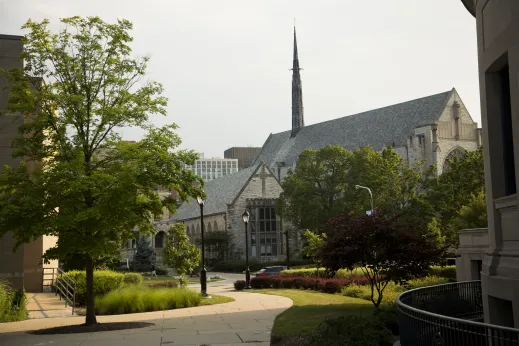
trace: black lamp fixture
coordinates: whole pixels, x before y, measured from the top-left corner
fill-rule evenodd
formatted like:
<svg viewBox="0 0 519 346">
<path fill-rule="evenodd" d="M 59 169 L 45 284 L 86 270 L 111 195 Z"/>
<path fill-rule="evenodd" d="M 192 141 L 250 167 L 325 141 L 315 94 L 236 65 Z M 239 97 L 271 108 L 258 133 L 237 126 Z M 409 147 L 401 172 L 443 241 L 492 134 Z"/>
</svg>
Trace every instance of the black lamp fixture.
<svg viewBox="0 0 519 346">
<path fill-rule="evenodd" d="M 203 216 L 204 200 L 199 196 L 198 195 L 197 200 L 197 201 L 200 207 L 201 223 L 201 247 L 202 267 L 200 276 L 201 290 L 201 295 L 206 298 L 209 297 L 207 293 L 207 272 L 205 266 L 205 257 L 204 234 L 204 220 Z"/>
<path fill-rule="evenodd" d="M 251 289 L 250 282 L 250 272 L 248 260 L 248 226 L 250 215 L 248 211 L 246 210 L 242 215 L 243 221 L 245 225 L 245 237 L 246 241 L 245 245 L 246 253 L 246 269 L 245 273 L 246 277 L 246 285 L 245 289 Z"/>
</svg>

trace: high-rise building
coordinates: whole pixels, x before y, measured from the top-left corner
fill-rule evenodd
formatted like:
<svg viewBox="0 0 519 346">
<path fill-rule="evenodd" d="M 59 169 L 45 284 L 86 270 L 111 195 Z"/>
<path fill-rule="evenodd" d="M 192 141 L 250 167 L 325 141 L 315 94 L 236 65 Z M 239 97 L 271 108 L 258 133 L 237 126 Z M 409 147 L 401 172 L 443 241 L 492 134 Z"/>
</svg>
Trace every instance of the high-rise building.
<svg viewBox="0 0 519 346">
<path fill-rule="evenodd" d="M 212 158 L 204 158 L 204 154 L 199 154 L 199 158 L 193 166 L 184 165 L 184 167 L 190 170 L 194 173 L 201 177 L 204 181 L 208 181 L 213 180 L 226 175 L 234 173 L 238 171 L 238 159 Z"/>
<path fill-rule="evenodd" d="M 238 159 L 238 169 L 241 170 L 250 167 L 252 163 L 261 150 L 261 147 L 232 147 L 224 151 L 224 158 L 229 159 Z"/>
</svg>

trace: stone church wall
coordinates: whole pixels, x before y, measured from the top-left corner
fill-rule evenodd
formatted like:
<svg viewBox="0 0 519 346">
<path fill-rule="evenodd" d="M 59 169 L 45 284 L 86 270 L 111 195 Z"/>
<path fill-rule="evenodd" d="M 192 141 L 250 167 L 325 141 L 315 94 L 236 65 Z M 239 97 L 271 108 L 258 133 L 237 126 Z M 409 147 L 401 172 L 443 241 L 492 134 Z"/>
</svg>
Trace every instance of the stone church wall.
<svg viewBox="0 0 519 346">
<path fill-rule="evenodd" d="M 246 210 L 247 203 L 247 199 L 258 198 L 278 198 L 282 191 L 282 190 L 275 177 L 271 176 L 267 177 L 265 182 L 266 192 L 264 196 L 262 194 L 262 181 L 258 176 L 254 176 L 239 196 L 234 205 L 228 207 L 227 217 L 229 228 L 233 235 L 236 249 L 242 259 L 245 257 L 245 228 L 242 217 L 243 212 Z"/>
</svg>

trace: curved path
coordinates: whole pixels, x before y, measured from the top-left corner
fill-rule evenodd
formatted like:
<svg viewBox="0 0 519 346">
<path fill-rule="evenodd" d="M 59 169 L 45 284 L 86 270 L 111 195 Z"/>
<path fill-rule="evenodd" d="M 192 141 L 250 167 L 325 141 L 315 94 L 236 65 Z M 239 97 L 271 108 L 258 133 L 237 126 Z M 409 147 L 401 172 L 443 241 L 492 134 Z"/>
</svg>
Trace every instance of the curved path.
<svg viewBox="0 0 519 346">
<path fill-rule="evenodd" d="M 142 345 L 146 346 L 187 345 L 237 345 L 245 343 L 249 345 L 270 345 L 270 333 L 275 317 L 293 304 L 289 298 L 248 292 L 234 292 L 232 287 L 209 287 L 209 293 L 223 295 L 235 298 L 234 302 L 216 305 L 182 309 L 124 315 L 98 316 L 98 322 L 148 321 L 156 325 L 146 328 L 116 331 L 78 334 L 54 335 L 33 335 L 25 333 L 26 331 L 65 325 L 80 324 L 84 322 L 84 317 L 78 316 L 72 317 L 36 319 L 17 322 L 0 324 L 0 345 L 19 346 L 25 345 L 43 346 L 47 345 L 58 346 L 85 346 L 96 345 L 125 346 Z"/>
</svg>

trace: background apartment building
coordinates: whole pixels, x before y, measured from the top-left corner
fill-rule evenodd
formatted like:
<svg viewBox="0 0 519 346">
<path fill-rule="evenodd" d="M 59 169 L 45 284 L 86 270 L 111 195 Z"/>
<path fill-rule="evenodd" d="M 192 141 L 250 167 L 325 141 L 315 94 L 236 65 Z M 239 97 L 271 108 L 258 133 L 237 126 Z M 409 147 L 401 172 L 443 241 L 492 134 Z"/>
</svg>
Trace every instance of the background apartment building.
<svg viewBox="0 0 519 346">
<path fill-rule="evenodd" d="M 190 170 L 194 173 L 201 177 L 205 181 L 210 181 L 226 175 L 234 173 L 238 171 L 238 159 L 212 158 L 204 158 L 204 154 L 199 153 L 199 158 L 193 166 L 184 165 L 185 168 Z"/>
</svg>

